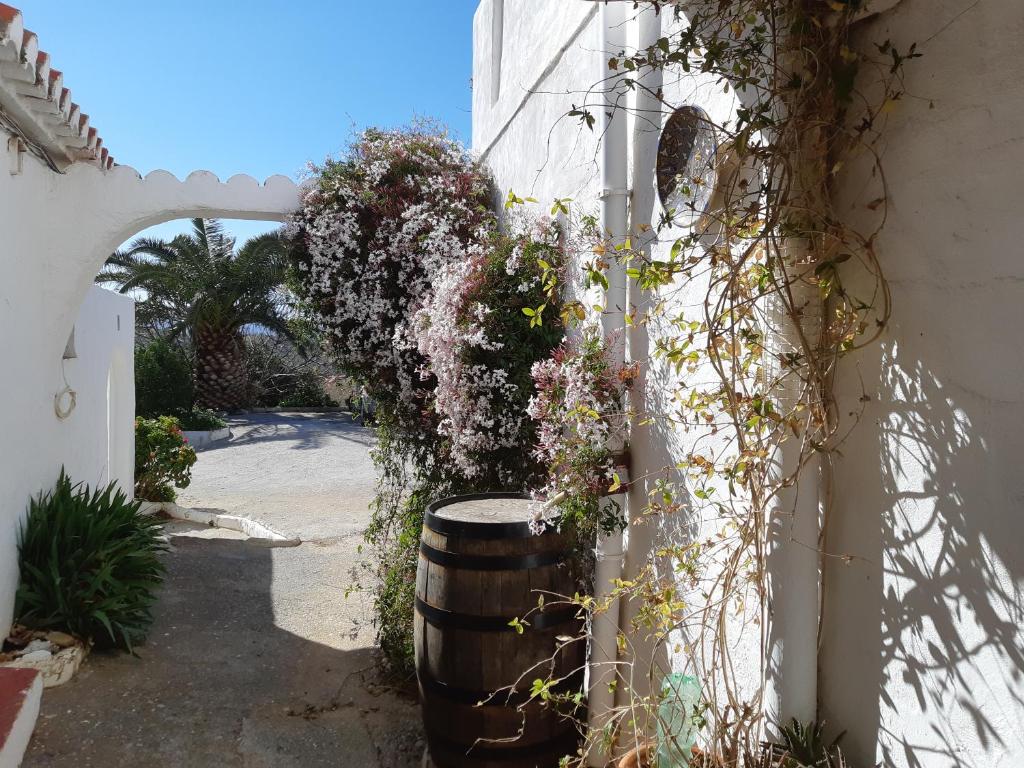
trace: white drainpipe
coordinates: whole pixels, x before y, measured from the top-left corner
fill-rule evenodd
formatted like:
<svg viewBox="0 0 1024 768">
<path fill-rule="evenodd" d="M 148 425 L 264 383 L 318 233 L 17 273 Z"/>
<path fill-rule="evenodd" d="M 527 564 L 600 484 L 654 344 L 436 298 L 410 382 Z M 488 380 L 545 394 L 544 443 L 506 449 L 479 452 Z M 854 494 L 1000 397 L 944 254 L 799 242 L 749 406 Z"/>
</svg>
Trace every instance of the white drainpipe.
<svg viewBox="0 0 1024 768">
<path fill-rule="evenodd" d="M 820 557 L 818 551 L 822 514 L 822 466 L 818 455 L 811 456 L 802 469 L 797 472 L 802 453 L 799 439 L 788 439 L 780 448 L 774 460 L 775 480 L 796 475 L 796 482 L 780 491 L 772 510 L 773 528 L 769 535 L 768 578 L 769 599 L 767 676 L 765 682 L 764 706 L 770 732 L 774 732 L 774 726 L 794 718 L 806 723 L 817 718 L 817 695 L 818 629 L 821 589 Z M 793 285 L 794 300 L 805 306 L 802 323 L 805 331 L 815 336 L 820 325 L 822 304 L 818 287 L 801 281 Z M 782 412 L 790 412 L 800 399 L 801 382 L 792 376 L 780 396 Z M 782 347 L 787 351 L 799 343 L 793 323 L 786 317 L 780 324 Z"/>
<path fill-rule="evenodd" d="M 787 722 L 792 717 L 805 723 L 818 718 L 819 630 L 824 599 L 823 555 L 819 552 L 831 484 L 831 466 L 815 452 L 796 473 L 802 453 L 798 439 L 790 439 L 783 444 L 774 460 L 775 480 L 797 474 L 796 482 L 779 492 L 773 512 L 775 526 L 770 536 L 769 571 L 768 663 L 764 704 L 769 726 Z M 809 280 L 796 280 L 791 288 L 795 306 L 802 307 L 801 327 L 813 344 L 821 332 L 826 308 L 817 285 Z M 793 321 L 782 314 L 780 306 L 776 323 L 780 330 L 780 351 L 799 349 L 800 337 Z M 893 9 L 901 0 L 869 0 L 853 19 L 858 22 Z M 782 412 L 789 412 L 800 399 L 802 383 L 792 376 L 782 395 Z M 788 257 L 800 260 L 803 244 L 798 241 L 787 244 Z"/>
<path fill-rule="evenodd" d="M 645 232 L 645 226 L 655 223 L 659 214 L 655 180 L 655 169 L 663 106 L 657 95 L 661 90 L 664 75 L 659 68 L 644 68 L 634 76 L 639 86 L 634 89 L 634 118 L 631 137 L 632 155 L 629 232 L 634 241 L 632 246 L 646 251 L 657 246 L 657 235 L 652 231 Z M 651 443 L 653 431 L 649 426 L 638 425 L 634 431 L 630 459 L 637 487 L 630 489 L 629 525 L 622 565 L 622 579 L 633 580 L 652 562 L 658 527 L 643 515 L 647 502 L 647 481 L 638 481 L 663 461 L 658 456 L 659 447 Z M 637 600 L 624 600 L 620 608 L 620 630 L 627 638 L 628 658 L 622 660 L 621 670 L 629 685 L 621 684 L 616 693 L 616 706 L 621 711 L 657 692 L 659 674 L 664 671 L 665 654 L 648 632 L 632 630 L 639 608 Z M 662 16 L 651 8 L 642 8 L 634 12 L 635 49 L 641 51 L 656 44 L 662 33 Z M 627 352 L 631 360 L 649 360 L 650 342 L 646 325 L 635 325 L 628 330 Z M 634 728 L 624 724 L 617 747 L 624 752 L 650 737 L 652 724 L 638 717 Z M 634 385 L 630 406 L 637 412 L 648 412 L 646 373 L 641 371 Z M 652 296 L 643 291 L 627 295 L 628 309 L 642 315 L 651 309 Z"/>
<path fill-rule="evenodd" d="M 598 122 L 601 142 L 601 222 L 605 237 L 613 247 L 626 239 L 628 226 L 627 211 L 629 192 L 627 186 L 627 114 L 624 103 L 617 103 L 618 97 L 627 98 L 614 89 L 618 78 L 608 79 L 613 73 L 607 68 L 607 59 L 626 48 L 626 9 L 622 2 L 606 2 L 601 5 L 601 51 L 599 81 L 604 83 L 604 100 Z M 594 732 L 604 727 L 615 707 L 615 695 L 608 685 L 615 679 L 619 625 L 619 604 L 617 600 L 611 603 L 608 610 L 595 618 L 592 629 L 588 707 L 590 727 Z M 606 337 L 613 337 L 612 360 L 619 365 L 625 364 L 625 317 L 627 298 L 627 278 L 624 265 L 618 262 L 613 253 L 608 254 L 606 308 L 602 315 L 602 328 Z M 608 536 L 598 536 L 595 581 L 595 596 L 600 603 L 614 590 L 613 581 L 621 576 L 623 552 L 623 535 L 618 533 Z M 595 746 L 588 758 L 589 766 L 604 766 L 611 757 Z M 619 504 L 625 514 L 627 495 L 623 492 L 605 499 Z M 619 468 L 620 480 L 628 483 L 624 468 Z M 617 444 L 612 450 L 619 451 L 625 446 Z"/>
<path fill-rule="evenodd" d="M 779 493 L 773 513 L 776 523 L 770 537 L 769 570 L 768 664 L 764 705 L 770 727 L 794 718 L 806 723 L 818 718 L 819 632 L 824 595 L 823 557 L 819 551 L 831 485 L 831 467 L 818 453 L 812 454 L 797 474 L 802 453 L 799 440 L 791 439 L 784 443 L 775 458 L 776 479 L 797 475 L 796 481 Z M 823 328 L 825 306 L 818 286 L 810 280 L 796 280 L 791 289 L 795 306 L 802 307 L 801 327 L 813 344 Z M 799 348 L 800 340 L 797 328 L 791 319 L 780 315 L 777 326 L 781 328 L 781 352 Z M 870 0 L 853 21 L 858 22 L 894 8 L 901 0 Z M 800 399 L 801 382 L 792 375 L 782 395 L 781 411 L 789 412 Z M 788 256 L 799 259 L 803 245 L 796 241 L 787 246 Z"/>
</svg>

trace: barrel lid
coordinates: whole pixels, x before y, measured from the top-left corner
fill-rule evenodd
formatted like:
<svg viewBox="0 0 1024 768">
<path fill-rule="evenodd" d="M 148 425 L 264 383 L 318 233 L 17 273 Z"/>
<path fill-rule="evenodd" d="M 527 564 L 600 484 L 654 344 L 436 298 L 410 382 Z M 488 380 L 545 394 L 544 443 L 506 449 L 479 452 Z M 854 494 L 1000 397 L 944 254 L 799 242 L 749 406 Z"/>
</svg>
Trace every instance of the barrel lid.
<svg viewBox="0 0 1024 768">
<path fill-rule="evenodd" d="M 435 502 L 427 506 L 425 523 L 429 529 L 438 533 L 473 538 L 497 539 L 504 538 L 527 538 L 538 534 L 531 524 L 542 502 L 537 501 L 524 494 L 508 493 L 485 493 L 451 497 Z M 552 527 L 550 520 L 547 526 Z"/>
</svg>

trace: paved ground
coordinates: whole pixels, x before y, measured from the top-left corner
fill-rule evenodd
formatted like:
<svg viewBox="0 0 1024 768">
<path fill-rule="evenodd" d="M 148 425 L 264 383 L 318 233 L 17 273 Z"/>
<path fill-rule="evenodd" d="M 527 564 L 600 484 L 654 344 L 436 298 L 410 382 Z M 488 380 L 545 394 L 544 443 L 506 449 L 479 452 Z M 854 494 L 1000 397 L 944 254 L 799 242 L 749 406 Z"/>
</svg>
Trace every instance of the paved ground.
<svg viewBox="0 0 1024 768">
<path fill-rule="evenodd" d="M 387 686 L 378 675 L 368 604 L 361 596 L 345 597 L 372 491 L 373 471 L 367 455 L 370 435 L 341 414 L 323 417 L 265 414 L 235 423 L 232 440 L 201 452 L 191 487 L 178 498 L 180 503 L 254 516 L 275 528 L 300 536 L 304 543 L 295 548 L 268 548 L 253 544 L 240 535 L 177 522 L 167 526 L 174 550 L 168 557 L 169 573 L 151 636 L 136 657 L 94 653 L 73 682 L 45 693 L 41 718 L 24 766 L 114 766 L 156 768 L 358 766 L 362 768 L 410 768 L 419 764 L 422 748 L 417 707 L 407 693 Z"/>
<path fill-rule="evenodd" d="M 319 541 L 361 533 L 368 521 L 368 505 L 373 496 L 375 473 L 367 452 L 372 444 L 372 433 L 353 422 L 348 414 L 254 414 L 233 421 L 231 440 L 214 444 L 201 452 L 190 487 L 179 492 L 179 505 L 223 509 L 261 519 L 279 532 Z"/>
</svg>

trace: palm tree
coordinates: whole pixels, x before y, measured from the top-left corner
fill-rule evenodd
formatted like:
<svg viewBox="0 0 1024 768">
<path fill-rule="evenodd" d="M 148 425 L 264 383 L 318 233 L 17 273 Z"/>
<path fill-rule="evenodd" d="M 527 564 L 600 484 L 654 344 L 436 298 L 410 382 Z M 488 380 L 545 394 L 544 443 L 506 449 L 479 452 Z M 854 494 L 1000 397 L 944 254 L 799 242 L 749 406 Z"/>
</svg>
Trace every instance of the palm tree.
<svg viewBox="0 0 1024 768">
<path fill-rule="evenodd" d="M 145 294 L 138 311 L 171 339 L 185 335 L 191 338 L 196 358 L 196 397 L 200 406 L 228 411 L 244 404 L 246 385 L 243 336 L 245 329 L 275 332 L 289 337 L 287 293 L 283 287 L 288 263 L 287 243 L 280 233 L 270 232 L 250 239 L 238 250 L 217 219 L 192 219 L 192 232 L 167 240 L 139 237 L 127 248 L 111 255 L 95 281 L 118 284 L 120 292 Z"/>
</svg>

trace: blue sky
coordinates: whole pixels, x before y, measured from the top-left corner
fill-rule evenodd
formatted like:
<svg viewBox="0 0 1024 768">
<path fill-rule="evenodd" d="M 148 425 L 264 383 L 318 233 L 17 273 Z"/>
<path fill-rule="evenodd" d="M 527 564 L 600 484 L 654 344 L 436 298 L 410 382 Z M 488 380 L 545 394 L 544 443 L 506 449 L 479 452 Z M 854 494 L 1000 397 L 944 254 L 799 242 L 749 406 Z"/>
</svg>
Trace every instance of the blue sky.
<svg viewBox="0 0 1024 768">
<path fill-rule="evenodd" d="M 405 124 L 416 115 L 439 118 L 467 143 L 470 135 L 472 18 L 478 0 L 255 0 L 179 0 L 173 3 L 112 0 L 89 4 L 47 0 L 7 0 L 23 11 L 26 27 L 39 34 L 40 43 L 101 135 L 117 162 L 131 165 L 144 174 L 161 167 L 183 177 L 193 170 L 206 168 L 224 180 L 236 173 L 248 173 L 260 179 L 276 173 L 297 176 L 309 161 L 339 153 L 354 129 Z M 267 227 L 249 222 L 230 222 L 228 227 L 243 237 Z M 155 232 L 165 237 L 180 227 L 165 224 Z"/>
</svg>

